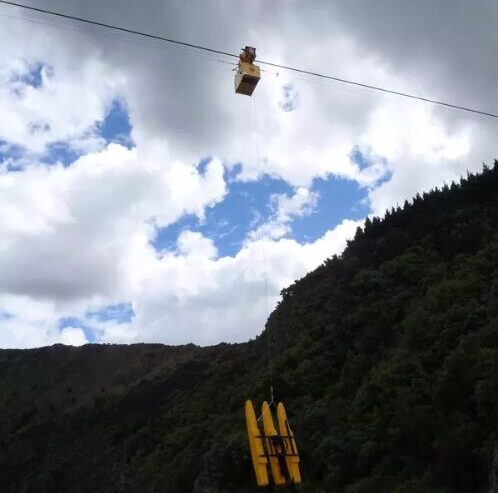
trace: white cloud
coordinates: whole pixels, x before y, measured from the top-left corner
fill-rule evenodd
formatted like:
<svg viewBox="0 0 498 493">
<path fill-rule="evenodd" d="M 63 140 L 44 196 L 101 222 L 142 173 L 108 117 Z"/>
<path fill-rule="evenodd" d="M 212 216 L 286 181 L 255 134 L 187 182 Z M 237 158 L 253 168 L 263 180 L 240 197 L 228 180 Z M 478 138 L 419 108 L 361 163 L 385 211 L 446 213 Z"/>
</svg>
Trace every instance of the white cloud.
<svg viewBox="0 0 498 493">
<path fill-rule="evenodd" d="M 294 217 L 303 217 L 312 213 L 318 201 L 318 193 L 309 190 L 304 187 L 299 187 L 291 198 L 285 194 L 274 195 L 273 199 L 276 203 L 276 218 L 281 222 L 286 222 L 290 220 Z"/>
<path fill-rule="evenodd" d="M 60 341 L 60 336 L 57 326 L 57 316 L 54 303 L 49 301 L 41 301 L 35 300 L 27 296 L 8 295 L 0 294 L 0 305 L 9 315 L 0 319 L 0 347 L 15 348 L 38 347 L 53 344 Z"/>
<path fill-rule="evenodd" d="M 103 120 L 112 99 L 120 97 L 120 89 L 124 84 L 124 76 L 117 67 L 111 67 L 94 48 L 84 41 L 79 48 L 78 62 L 70 55 L 71 43 L 64 43 L 58 32 L 54 37 L 51 29 L 41 29 L 36 25 L 27 34 L 22 28 L 23 24 L 15 20 L 9 23 L 1 18 L 2 26 L 0 33 L 0 109 L 3 117 L 0 121 L 0 139 L 23 147 L 32 153 L 43 154 L 48 144 L 61 141 L 85 151 L 96 150 L 102 146 L 102 140 L 97 137 L 95 124 Z M 35 87 L 26 82 L 31 70 L 39 63 L 43 64 L 40 87 Z"/>
<path fill-rule="evenodd" d="M 82 322 L 93 327 L 97 340 L 104 342 L 125 343 L 144 341 L 152 341 L 176 344 L 194 341 L 199 344 L 211 344 L 221 341 L 242 341 L 255 336 L 263 329 L 266 317 L 265 280 L 265 265 L 268 285 L 268 300 L 270 311 L 276 305 L 281 290 L 317 266 L 332 254 L 341 252 L 347 239 L 353 236 L 359 222 L 347 220 L 313 243 L 302 245 L 291 239 L 272 241 L 264 239 L 248 242 L 235 257 L 217 257 L 212 241 L 196 233 L 185 231 L 178 240 L 178 250 L 157 256 L 152 249 L 136 244 L 130 245 L 131 255 L 140 256 L 144 262 L 126 264 L 133 267 L 132 282 L 122 294 L 132 299 L 135 317 L 131 323 L 101 322 L 84 315 L 89 303 L 74 303 L 58 306 L 51 302 L 38 302 L 32 304 L 29 297 L 0 297 L 0 306 L 14 315 L 11 319 L 0 320 L 0 346 L 14 347 L 37 346 L 58 342 L 75 345 L 84 342 L 81 327 L 71 327 L 71 331 L 59 333 L 56 322 L 60 316 L 81 315 Z"/>
<path fill-rule="evenodd" d="M 373 153 L 382 154 L 386 160 L 386 167 L 393 176 L 379 186 L 373 187 L 369 192 L 370 205 L 373 213 L 382 216 L 386 209 L 413 196 L 418 192 L 442 185 L 444 181 L 458 180 L 459 176 L 468 168 L 478 168 L 482 162 L 469 160 L 472 155 L 472 142 L 476 141 L 476 128 L 468 125 L 463 127 L 449 128 L 436 118 L 430 108 L 421 103 L 414 105 L 396 103 L 392 102 L 372 113 L 369 127 L 364 136 L 364 141 L 368 142 Z M 399 113 L 402 106 L 404 118 L 397 121 L 396 117 Z"/>
<path fill-rule="evenodd" d="M 61 340 L 62 344 L 74 346 L 80 346 L 88 343 L 88 341 L 83 330 L 77 327 L 65 327 L 61 332 Z"/>
<path fill-rule="evenodd" d="M 222 164 L 217 160 L 210 161 L 204 174 L 200 174 L 195 167 L 169 160 L 163 148 L 157 145 L 150 145 L 145 153 L 137 149 L 129 150 L 117 144 L 110 144 L 104 151 L 86 155 L 67 168 L 61 166 L 47 167 L 32 166 L 21 172 L 0 175 L 0 234 L 4 239 L 0 248 L 0 290 L 42 298 L 63 301 L 100 296 L 119 296 L 134 275 L 134 263 L 140 266 L 154 253 L 149 243 L 154 233 L 154 226 L 168 225 L 188 213 L 202 216 L 206 207 L 223 199 L 225 192 Z"/>
<path fill-rule="evenodd" d="M 250 241 L 233 257 L 214 257 L 214 247 L 210 240 L 192 232 L 184 232 L 179 240 L 178 251 L 165 253 L 156 263 L 147 279 L 133 295 L 136 318 L 134 322 L 140 340 L 159 341 L 170 343 L 184 343 L 192 341 L 202 344 L 210 344 L 222 341 L 242 341 L 261 333 L 266 318 L 265 283 L 265 264 L 267 277 L 270 311 L 276 305 L 281 290 L 335 253 L 340 253 L 345 246 L 346 240 L 354 235 L 359 222 L 346 220 L 314 242 L 304 245 L 290 239 L 271 240 L 265 239 Z M 185 241 L 189 241 L 189 248 L 184 249 Z M 198 244 L 196 248 L 190 248 L 194 242 Z"/>
<path fill-rule="evenodd" d="M 182 232 L 178 238 L 178 250 L 179 254 L 187 257 L 194 258 L 198 257 L 210 259 L 217 257 L 217 250 L 212 240 L 204 237 L 199 233 L 186 230 Z"/>
<path fill-rule="evenodd" d="M 273 213 L 269 220 L 261 225 L 249 234 L 249 237 L 253 239 L 264 238 L 278 239 L 283 237 L 291 232 L 290 222 L 297 217 L 308 216 L 313 213 L 318 201 L 319 197 L 318 193 L 311 191 L 307 188 L 303 187 L 298 187 L 290 198 L 287 194 L 275 194 L 271 196 L 271 202 Z"/>
</svg>

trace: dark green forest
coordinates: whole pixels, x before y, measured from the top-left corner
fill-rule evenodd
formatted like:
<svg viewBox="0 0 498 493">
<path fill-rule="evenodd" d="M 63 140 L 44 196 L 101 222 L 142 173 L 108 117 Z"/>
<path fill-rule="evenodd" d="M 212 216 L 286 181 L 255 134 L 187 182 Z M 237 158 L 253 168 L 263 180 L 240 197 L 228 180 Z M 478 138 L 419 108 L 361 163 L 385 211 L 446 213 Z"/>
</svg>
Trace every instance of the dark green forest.
<svg viewBox="0 0 498 493">
<path fill-rule="evenodd" d="M 0 492 L 94 492 L 247 493 L 256 491 L 247 443 L 243 407 L 247 397 L 259 405 L 268 395 L 266 331 L 270 330 L 276 398 L 284 401 L 300 448 L 303 479 L 299 492 L 390 493 L 497 492 L 498 430 L 498 161 L 493 166 L 432 191 L 387 212 L 384 218 L 368 219 L 341 255 L 329 258 L 320 267 L 285 289 L 261 336 L 244 344 L 222 344 L 211 347 L 153 345 L 89 345 L 78 348 L 57 345 L 36 350 L 0 350 Z"/>
</svg>

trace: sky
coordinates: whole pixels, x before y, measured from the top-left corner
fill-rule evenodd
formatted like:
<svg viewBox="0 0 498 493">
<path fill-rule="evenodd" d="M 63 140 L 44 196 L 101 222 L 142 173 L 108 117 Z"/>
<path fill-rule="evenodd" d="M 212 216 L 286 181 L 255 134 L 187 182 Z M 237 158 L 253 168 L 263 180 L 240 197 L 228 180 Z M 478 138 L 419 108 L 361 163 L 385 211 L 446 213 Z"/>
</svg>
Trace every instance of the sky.
<svg viewBox="0 0 498 493">
<path fill-rule="evenodd" d="M 267 315 L 278 303 L 281 290 L 342 250 L 367 216 L 378 215 L 418 193 L 457 179 L 497 157 L 497 120 L 265 66 L 253 98 L 233 93 L 233 59 L 0 5 L 0 347 L 25 348 L 57 344 L 160 342 L 165 344 L 240 342 L 254 338 L 263 330 Z M 22 0 L 27 4 L 234 53 L 247 44 L 257 47 L 257 58 L 498 113 L 498 4 L 495 0 L 411 1 L 405 0 L 353 1 L 174 0 Z"/>
</svg>

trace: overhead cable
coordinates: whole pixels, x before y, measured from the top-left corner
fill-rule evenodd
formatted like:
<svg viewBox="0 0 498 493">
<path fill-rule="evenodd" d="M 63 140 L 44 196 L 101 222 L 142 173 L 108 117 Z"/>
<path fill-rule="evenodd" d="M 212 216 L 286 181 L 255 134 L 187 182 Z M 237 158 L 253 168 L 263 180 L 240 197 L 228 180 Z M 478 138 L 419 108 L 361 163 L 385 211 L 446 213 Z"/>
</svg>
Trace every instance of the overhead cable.
<svg viewBox="0 0 498 493">
<path fill-rule="evenodd" d="M 40 13 L 59 17 L 118 31 L 185 47 L 235 58 L 239 58 L 239 55 L 221 50 L 211 48 L 196 44 L 181 41 L 137 30 L 109 24 L 89 19 L 71 15 L 5 0 L 0 0 L 0 4 L 4 4 L 33 11 Z M 498 119 L 498 114 L 486 111 L 446 102 L 415 95 L 378 86 L 358 82 L 342 78 L 285 65 L 264 61 L 258 60 L 259 64 L 265 65 L 285 70 L 310 76 L 334 81 L 359 87 L 421 101 L 463 111 L 490 117 Z"/>
</svg>

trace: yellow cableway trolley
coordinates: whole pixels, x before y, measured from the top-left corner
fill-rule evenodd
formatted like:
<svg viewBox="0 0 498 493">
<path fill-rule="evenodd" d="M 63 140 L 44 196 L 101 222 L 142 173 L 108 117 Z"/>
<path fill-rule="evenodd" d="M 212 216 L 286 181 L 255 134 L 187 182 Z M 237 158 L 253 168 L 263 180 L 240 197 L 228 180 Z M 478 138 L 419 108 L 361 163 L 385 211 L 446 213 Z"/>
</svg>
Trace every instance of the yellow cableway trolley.
<svg viewBox="0 0 498 493">
<path fill-rule="evenodd" d="M 295 491 L 295 485 L 301 483 L 301 476 L 299 466 L 299 457 L 294 435 L 289 425 L 285 409 L 282 403 L 278 404 L 277 409 L 278 431 L 275 427 L 270 407 L 266 401 L 262 405 L 263 432 L 260 430 L 252 402 L 247 399 L 245 407 L 245 411 L 248 435 L 252 460 L 258 486 L 273 486 L 290 485 L 291 491 Z"/>
<path fill-rule="evenodd" d="M 235 93 L 251 96 L 261 77 L 260 68 L 256 65 L 254 63 L 256 56 L 256 50 L 254 47 L 246 46 L 239 56 L 238 66 L 235 77 Z"/>
</svg>

